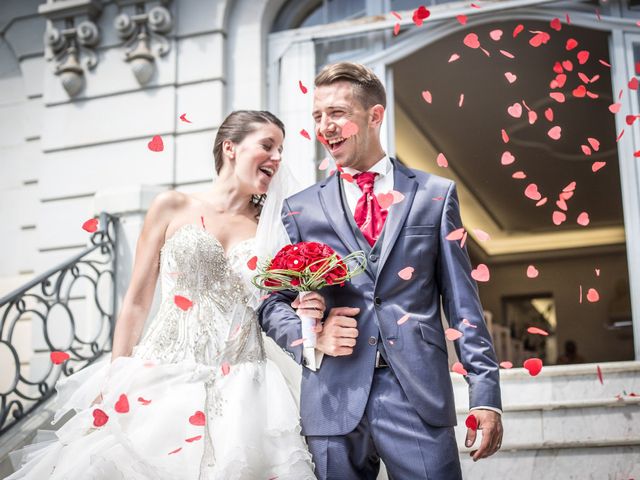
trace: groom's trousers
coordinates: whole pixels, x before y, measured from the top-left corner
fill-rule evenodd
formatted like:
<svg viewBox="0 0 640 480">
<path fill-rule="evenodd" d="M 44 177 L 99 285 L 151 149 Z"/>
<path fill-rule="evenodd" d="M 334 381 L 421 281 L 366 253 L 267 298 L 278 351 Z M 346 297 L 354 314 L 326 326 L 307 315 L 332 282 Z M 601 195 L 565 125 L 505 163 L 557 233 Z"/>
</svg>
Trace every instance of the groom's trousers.
<svg viewBox="0 0 640 480">
<path fill-rule="evenodd" d="M 385 367 L 375 369 L 372 386 L 363 417 L 354 431 L 342 436 L 308 436 L 307 441 L 316 466 L 316 474 L 319 480 L 376 480 L 380 467 L 380 460 L 384 461 L 390 480 L 458 480 L 462 479 L 457 446 L 453 427 L 435 427 L 425 423 L 409 402 L 391 368 Z"/>
</svg>

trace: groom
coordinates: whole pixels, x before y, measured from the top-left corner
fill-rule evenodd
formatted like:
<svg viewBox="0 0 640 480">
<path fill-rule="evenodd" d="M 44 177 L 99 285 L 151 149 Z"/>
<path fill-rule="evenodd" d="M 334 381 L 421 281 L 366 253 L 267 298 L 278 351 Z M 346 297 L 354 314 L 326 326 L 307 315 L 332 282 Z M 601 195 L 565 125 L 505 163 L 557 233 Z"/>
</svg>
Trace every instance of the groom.
<svg viewBox="0 0 640 480">
<path fill-rule="evenodd" d="M 281 293 L 269 296 L 260 307 L 260 321 L 266 333 L 304 365 L 301 398 L 302 426 L 320 479 L 376 479 L 382 458 L 392 479 L 461 479 L 461 473 L 454 431 L 456 416 L 440 309 L 441 301 L 449 324 L 463 333 L 454 345 L 467 374 L 471 411 L 476 417 L 483 437 L 479 448 L 472 453 L 474 461 L 492 455 L 501 447 L 502 431 L 498 367 L 466 251 L 459 243 L 445 238 L 452 231 L 462 227 L 456 188 L 452 181 L 406 167 L 384 153 L 379 138 L 386 105 L 385 89 L 372 71 L 359 64 L 344 62 L 327 66 L 316 76 L 313 111 L 316 133 L 340 168 L 334 175 L 284 201 L 283 220 L 291 242 L 312 241 L 327 243 L 342 256 L 356 250 L 365 250 L 368 261 L 366 272 L 344 285 L 322 289 L 328 312 L 314 348 L 292 347 L 301 336 L 300 321 L 293 307 L 303 314 L 313 303 L 291 303 L 294 296 Z M 466 443 L 469 448 L 475 441 L 476 432 L 468 429 Z M 382 194 L 395 191 L 393 206 Z"/>
</svg>

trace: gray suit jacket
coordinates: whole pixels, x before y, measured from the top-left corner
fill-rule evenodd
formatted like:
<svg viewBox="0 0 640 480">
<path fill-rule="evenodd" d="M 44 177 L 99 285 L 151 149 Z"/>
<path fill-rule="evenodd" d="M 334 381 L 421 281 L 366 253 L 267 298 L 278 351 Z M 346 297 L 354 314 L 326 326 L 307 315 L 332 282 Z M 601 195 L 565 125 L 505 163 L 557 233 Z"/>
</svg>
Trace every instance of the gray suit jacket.
<svg viewBox="0 0 640 480">
<path fill-rule="evenodd" d="M 376 350 L 374 339 L 382 338 L 387 358 L 407 397 L 424 421 L 435 426 L 451 426 L 457 423 L 444 334 L 441 322 L 440 298 L 450 326 L 465 333 L 455 344 L 459 358 L 468 372 L 470 407 L 483 406 L 501 408 L 499 369 L 489 334 L 485 324 L 475 282 L 470 276 L 471 266 L 466 250 L 457 243 L 444 238 L 452 231 L 462 226 L 455 184 L 449 180 L 405 167 L 392 159 L 395 167 L 394 188 L 406 198 L 390 208 L 379 258 L 369 258 L 369 262 L 378 262 L 376 275 L 371 268 L 343 286 L 327 287 L 321 291 L 326 300 L 327 314 L 332 307 L 348 306 L 361 308 L 357 317 L 359 334 L 353 355 L 337 357 L 325 356 L 319 369 L 315 371 L 303 368 L 301 413 L 304 435 L 343 435 L 355 429 L 362 417 L 372 383 Z M 283 221 L 292 242 L 314 241 L 327 243 L 342 256 L 359 249 L 341 201 L 337 174 L 287 199 L 283 209 Z M 301 337 L 300 322 L 290 304 L 296 294 L 279 293 L 270 296 L 262 304 L 259 313 L 262 327 L 281 347 L 289 351 L 298 363 L 302 363 L 302 346 L 290 347 L 291 343 Z M 411 281 L 402 280 L 397 273 L 407 266 L 415 268 Z M 396 322 L 406 314 L 411 316 L 402 326 Z M 462 325 L 465 318 L 478 328 Z"/>
</svg>

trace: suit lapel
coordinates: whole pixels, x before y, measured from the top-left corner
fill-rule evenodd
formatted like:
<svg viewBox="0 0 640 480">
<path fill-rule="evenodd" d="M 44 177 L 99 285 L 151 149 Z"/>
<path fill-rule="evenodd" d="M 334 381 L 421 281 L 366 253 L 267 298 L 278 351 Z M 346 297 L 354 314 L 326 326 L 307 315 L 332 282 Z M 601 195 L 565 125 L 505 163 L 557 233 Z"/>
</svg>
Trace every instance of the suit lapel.
<svg viewBox="0 0 640 480">
<path fill-rule="evenodd" d="M 338 172 L 330 176 L 321 186 L 319 193 L 319 199 L 325 215 L 329 223 L 335 232 L 350 252 L 356 251 L 360 249 L 347 218 L 342 203 L 339 188 L 339 173 Z"/>
<path fill-rule="evenodd" d="M 380 274 L 389 255 L 399 235 L 401 229 L 407 217 L 413 203 L 418 184 L 414 179 L 415 174 L 395 160 L 392 160 L 394 165 L 394 189 L 404 195 L 403 201 L 390 207 L 389 215 L 386 222 L 380 259 L 377 272 Z"/>
</svg>

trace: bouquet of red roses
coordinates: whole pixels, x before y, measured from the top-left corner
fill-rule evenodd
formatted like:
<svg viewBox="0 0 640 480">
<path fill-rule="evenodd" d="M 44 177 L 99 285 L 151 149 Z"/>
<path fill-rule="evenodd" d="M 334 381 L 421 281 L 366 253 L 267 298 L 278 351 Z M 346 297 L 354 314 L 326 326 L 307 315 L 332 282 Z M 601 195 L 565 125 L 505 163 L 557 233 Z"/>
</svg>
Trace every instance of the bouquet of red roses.
<svg viewBox="0 0 640 480">
<path fill-rule="evenodd" d="M 274 258 L 263 263 L 252 280 L 257 287 L 269 291 L 293 290 L 299 292 L 299 299 L 303 299 L 306 293 L 319 290 L 328 285 L 342 285 L 355 276 L 363 272 L 366 266 L 366 257 L 363 251 L 356 251 L 342 258 L 328 245 L 317 242 L 300 242 L 295 244 L 286 245 L 278 251 Z M 302 336 L 305 340 L 305 346 L 315 346 L 315 334 L 314 330 L 315 320 L 311 318 L 302 318 Z"/>
</svg>

